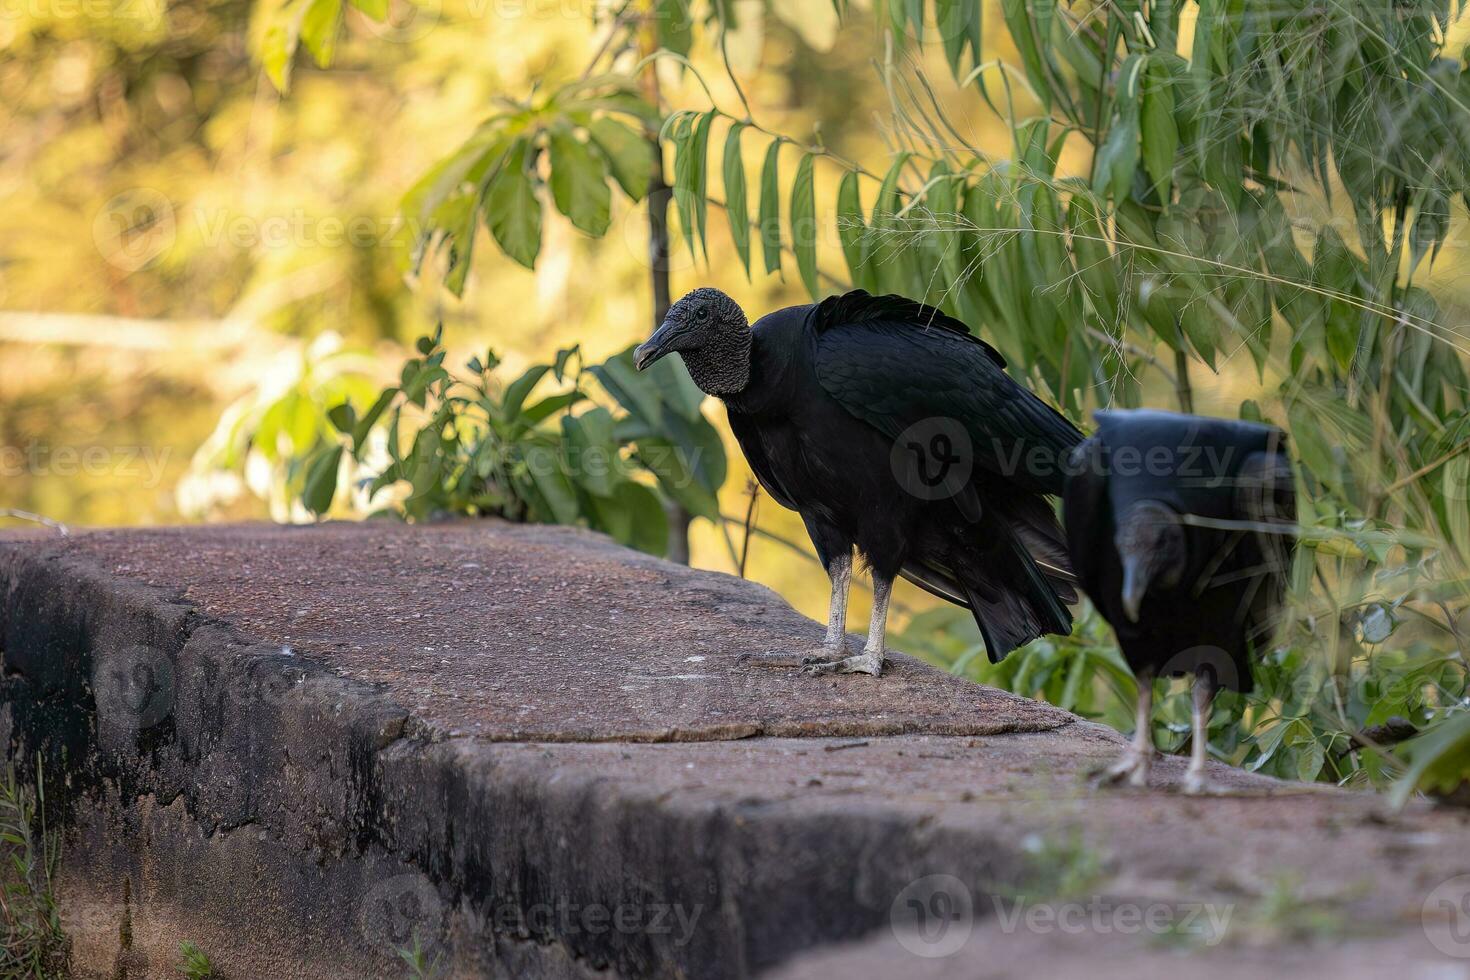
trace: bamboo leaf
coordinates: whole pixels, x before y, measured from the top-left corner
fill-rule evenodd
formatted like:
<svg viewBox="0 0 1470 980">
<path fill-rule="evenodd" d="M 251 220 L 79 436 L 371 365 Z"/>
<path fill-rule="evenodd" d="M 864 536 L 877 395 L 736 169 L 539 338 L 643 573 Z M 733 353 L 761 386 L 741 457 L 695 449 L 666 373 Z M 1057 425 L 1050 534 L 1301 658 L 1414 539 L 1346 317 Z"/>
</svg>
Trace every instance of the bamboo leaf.
<svg viewBox="0 0 1470 980">
<path fill-rule="evenodd" d="M 1174 115 L 1175 103 L 1172 78 L 1167 65 L 1159 59 L 1149 59 L 1142 78 L 1143 86 L 1141 121 L 1142 149 L 1145 168 L 1160 199 L 1168 204 L 1175 158 L 1179 142 L 1179 135 Z"/>
<path fill-rule="evenodd" d="M 748 278 L 750 270 L 750 228 L 745 170 L 741 150 L 740 138 L 745 124 L 734 123 L 727 134 L 724 148 L 723 177 L 727 219 L 732 240 Z"/>
<path fill-rule="evenodd" d="M 759 206 L 759 227 L 766 272 L 779 272 L 781 267 L 781 252 L 779 190 L 778 175 L 780 139 L 773 141 L 767 151 L 762 168 L 761 185 L 761 196 Z"/>
<path fill-rule="evenodd" d="M 839 185 L 836 218 L 838 235 L 854 286 L 873 292 L 877 289 L 876 280 L 868 260 L 866 230 L 859 189 L 859 174 L 855 171 L 846 171 Z"/>
<path fill-rule="evenodd" d="M 813 158 L 812 154 L 805 154 L 800 161 L 791 192 L 789 218 L 793 249 L 802 280 L 813 299 L 820 299 L 821 295 L 817 273 L 816 248 L 816 228 L 814 192 Z"/>
</svg>

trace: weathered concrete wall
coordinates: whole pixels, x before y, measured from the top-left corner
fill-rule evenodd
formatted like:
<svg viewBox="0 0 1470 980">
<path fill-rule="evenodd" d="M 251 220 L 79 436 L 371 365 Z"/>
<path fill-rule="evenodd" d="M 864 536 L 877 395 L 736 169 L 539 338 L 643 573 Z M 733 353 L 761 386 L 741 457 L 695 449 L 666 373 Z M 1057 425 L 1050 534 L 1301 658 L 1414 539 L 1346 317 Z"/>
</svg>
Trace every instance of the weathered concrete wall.
<svg viewBox="0 0 1470 980">
<path fill-rule="evenodd" d="M 66 842 L 62 900 L 79 976 L 170 977 L 180 939 L 196 941 L 231 977 L 402 977 L 396 950 L 420 937 L 444 976 L 742 977 L 772 969 L 857 971 L 891 961 L 907 894 L 930 874 L 953 875 L 983 919 L 988 898 L 1036 889 L 1058 861 L 1084 865 L 1097 895 L 1252 903 L 1265 882 L 1293 869 L 1356 920 L 1378 923 L 1405 956 L 1439 956 L 1405 915 L 1445 871 L 1446 841 L 1470 841 L 1457 817 L 1420 811 L 1384 818 L 1372 799 L 1291 787 L 1224 769 L 1217 776 L 1253 796 L 1190 802 L 1165 794 L 1092 794 L 1078 777 L 1118 749 L 1117 735 L 1046 706 L 966 683 L 902 657 L 884 678 L 800 676 L 788 655 L 812 644 L 821 631 L 761 587 L 644 558 L 581 532 L 482 523 L 420 528 L 383 524 L 13 536 L 0 541 L 0 731 L 16 760 L 44 759 L 51 800 L 65 800 Z M 974 976 L 973 944 L 940 961 Z M 1179 774 L 1172 761 L 1159 768 L 1161 789 Z M 1208 951 L 1212 963 L 1234 955 L 1225 943 Z"/>
</svg>

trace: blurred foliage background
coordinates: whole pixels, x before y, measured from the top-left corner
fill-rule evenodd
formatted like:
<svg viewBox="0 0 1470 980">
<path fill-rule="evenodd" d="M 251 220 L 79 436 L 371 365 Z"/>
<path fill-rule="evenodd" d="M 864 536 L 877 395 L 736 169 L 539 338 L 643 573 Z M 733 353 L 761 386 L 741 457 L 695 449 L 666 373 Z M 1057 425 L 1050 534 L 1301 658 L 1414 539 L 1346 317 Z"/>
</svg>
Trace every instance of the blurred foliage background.
<svg viewBox="0 0 1470 980">
<path fill-rule="evenodd" d="M 1458 53 L 1468 33 L 1445 4 L 1199 2 L 847 4 L 818 0 L 605 3 L 564 0 L 166 2 L 162 0 L 24 0 L 0 19 L 5 150 L 0 175 L 0 443 L 5 507 L 81 524 L 359 515 L 385 505 L 418 520 L 443 510 L 591 524 L 650 551 L 677 537 L 642 534 L 651 501 L 675 502 L 692 515 L 691 561 L 760 579 L 820 619 L 827 590 L 795 516 L 747 493 L 748 471 L 726 438 L 727 468 L 679 478 L 647 452 L 654 438 L 689 447 L 725 428 L 718 407 L 693 412 L 676 378 L 641 390 L 614 357 L 652 329 L 648 200 L 638 192 L 636 152 L 606 126 L 658 135 L 672 195 L 671 291 L 718 284 L 756 314 L 854 283 L 923 297 L 961 315 L 1007 353 L 1015 373 L 1082 423 L 1093 406 L 1145 404 L 1270 419 L 1288 428 L 1304 465 L 1304 551 L 1294 571 L 1293 621 L 1263 664 L 1256 696 L 1220 699 L 1211 747 L 1221 756 L 1275 774 L 1381 786 L 1406 768 L 1450 790 L 1470 763 L 1464 651 L 1470 525 L 1464 263 L 1470 89 Z M 1127 727 L 1132 679 L 1095 616 L 1068 639 L 1041 641 L 991 668 L 969 622 L 905 586 L 896 645 L 973 676 Z M 630 464 L 614 479 L 539 478 L 531 460 L 595 446 Z M 1187 745 L 1187 702 L 1178 690 L 1160 700 L 1155 722 L 1166 748 Z"/>
</svg>

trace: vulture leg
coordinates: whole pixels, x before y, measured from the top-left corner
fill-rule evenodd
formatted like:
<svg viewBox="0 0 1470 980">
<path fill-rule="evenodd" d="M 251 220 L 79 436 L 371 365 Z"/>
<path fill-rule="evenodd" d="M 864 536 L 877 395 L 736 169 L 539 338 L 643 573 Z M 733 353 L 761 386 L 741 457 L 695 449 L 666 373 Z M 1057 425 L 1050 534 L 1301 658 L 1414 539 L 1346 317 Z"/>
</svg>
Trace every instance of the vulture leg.
<svg viewBox="0 0 1470 980">
<path fill-rule="evenodd" d="M 1097 777 L 1100 784 L 1116 784 L 1126 779 L 1129 786 L 1146 789 L 1154 750 L 1151 729 L 1152 674 L 1141 671 L 1137 677 L 1138 695 L 1135 732 L 1131 743 L 1117 762 L 1102 771 Z"/>
<path fill-rule="evenodd" d="M 852 557 L 850 552 L 833 559 L 827 569 L 831 580 L 831 593 L 829 603 L 829 618 L 822 647 L 803 659 L 802 666 L 841 660 L 846 652 L 846 614 L 852 567 Z"/>
<path fill-rule="evenodd" d="M 885 635 L 887 614 L 892 587 L 892 578 L 884 578 L 875 573 L 873 577 L 873 607 L 867 641 L 861 654 L 833 662 L 808 664 L 802 669 L 808 673 L 862 673 L 878 676 L 882 670 L 885 654 Z"/>
<path fill-rule="evenodd" d="M 1204 795 L 1220 792 L 1220 788 L 1208 780 L 1205 774 L 1205 767 L 1208 754 L 1208 726 L 1214 693 L 1213 676 L 1207 672 L 1196 673 L 1193 689 L 1191 760 L 1182 785 L 1182 792 L 1188 795 Z"/>
</svg>

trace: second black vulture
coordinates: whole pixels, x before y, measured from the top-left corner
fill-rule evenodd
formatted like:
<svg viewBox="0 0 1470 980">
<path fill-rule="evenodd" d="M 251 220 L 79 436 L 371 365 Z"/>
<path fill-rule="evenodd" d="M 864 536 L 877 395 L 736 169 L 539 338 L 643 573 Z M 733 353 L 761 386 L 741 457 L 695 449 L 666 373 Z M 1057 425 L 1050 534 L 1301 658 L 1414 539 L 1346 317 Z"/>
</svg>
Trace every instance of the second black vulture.
<svg viewBox="0 0 1470 980">
<path fill-rule="evenodd" d="M 1146 410 L 1097 412 L 1098 431 L 1074 450 L 1065 493 L 1064 516 L 1070 551 L 1081 585 L 1116 632 L 1122 652 L 1138 678 L 1137 728 L 1130 749 L 1104 776 L 1146 786 L 1152 753 L 1150 708 L 1153 677 L 1187 673 L 1195 675 L 1191 761 L 1183 787 L 1187 793 L 1206 792 L 1207 725 L 1216 687 L 1251 690 L 1250 650 L 1269 640 L 1282 600 L 1295 541 L 1295 488 L 1283 432 L 1268 425 Z"/>
<path fill-rule="evenodd" d="M 971 610 L 992 660 L 1045 633 L 1068 633 L 1072 622 L 1066 603 L 1077 601 L 1061 530 L 1046 494 L 1061 494 L 1066 455 L 1083 437 L 1066 419 L 1008 376 L 1002 356 L 956 320 L 933 308 L 899 296 L 873 296 L 861 290 L 768 314 L 751 327 L 739 304 L 719 290 L 701 287 L 673 304 L 660 328 L 634 354 L 640 369 L 671 353 L 679 352 L 698 388 L 726 403 L 731 428 L 762 488 L 781 504 L 800 513 L 832 585 L 824 646 L 805 661 L 807 671 L 881 673 L 890 585 L 899 574 L 936 595 Z M 846 605 L 854 549 L 867 561 L 873 577 L 874 605 L 867 643 L 861 655 L 845 656 Z"/>
</svg>

